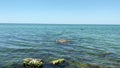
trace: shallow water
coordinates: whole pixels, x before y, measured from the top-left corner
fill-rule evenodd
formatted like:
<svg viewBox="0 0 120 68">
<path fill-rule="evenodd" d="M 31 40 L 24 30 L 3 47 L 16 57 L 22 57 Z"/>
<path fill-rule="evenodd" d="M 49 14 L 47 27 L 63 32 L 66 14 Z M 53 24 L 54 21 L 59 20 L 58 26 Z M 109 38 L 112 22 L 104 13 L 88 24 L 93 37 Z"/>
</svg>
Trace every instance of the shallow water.
<svg viewBox="0 0 120 68">
<path fill-rule="evenodd" d="M 41 24 L 43 25 L 37 24 L 0 24 L 0 68 L 5 68 L 3 67 L 12 68 L 10 65 L 14 63 L 14 64 L 19 65 L 21 64 L 23 59 L 26 58 L 30 57 L 35 58 L 40 58 L 44 60 L 46 62 L 48 62 L 54 59 L 61 58 L 65 58 L 66 60 L 78 62 L 83 63 L 87 63 L 101 65 L 106 67 L 115 68 L 120 68 L 120 25 L 66 25 L 47 25 Z M 57 39 L 65 39 L 72 40 L 72 42 L 68 44 L 58 44 L 54 41 Z M 76 68 L 74 66 L 70 68 Z"/>
</svg>

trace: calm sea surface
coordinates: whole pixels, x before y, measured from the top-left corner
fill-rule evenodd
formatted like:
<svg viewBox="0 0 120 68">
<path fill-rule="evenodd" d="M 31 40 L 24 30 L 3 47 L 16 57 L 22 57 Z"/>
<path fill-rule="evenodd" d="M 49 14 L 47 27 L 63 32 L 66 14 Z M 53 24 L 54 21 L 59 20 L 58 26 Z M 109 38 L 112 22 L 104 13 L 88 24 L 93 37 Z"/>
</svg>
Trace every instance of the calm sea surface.
<svg viewBox="0 0 120 68">
<path fill-rule="evenodd" d="M 46 62 L 48 62 L 54 59 L 61 58 L 65 58 L 66 60 L 73 61 L 77 62 L 84 63 L 96 64 L 112 68 L 120 68 L 120 25 L 66 25 L 55 25 L 33 24 L 0 24 L 0 68 L 12 68 L 11 64 L 13 64 L 13 63 L 17 65 L 21 64 L 24 58 L 32 57 L 33 58 L 40 58 L 44 60 Z M 67 44 L 58 44 L 54 41 L 58 39 L 65 39 L 72 40 L 72 42 Z M 76 67 L 72 67 L 70 68 L 74 68 Z"/>
</svg>

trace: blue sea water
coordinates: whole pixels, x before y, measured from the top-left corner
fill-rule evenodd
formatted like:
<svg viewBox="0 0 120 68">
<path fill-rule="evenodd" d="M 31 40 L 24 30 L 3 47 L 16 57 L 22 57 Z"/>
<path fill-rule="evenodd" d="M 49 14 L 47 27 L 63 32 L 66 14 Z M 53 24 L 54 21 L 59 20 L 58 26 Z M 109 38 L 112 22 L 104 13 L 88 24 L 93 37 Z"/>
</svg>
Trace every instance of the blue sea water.
<svg viewBox="0 0 120 68">
<path fill-rule="evenodd" d="M 40 58 L 44 60 L 46 62 L 48 62 L 54 59 L 61 58 L 65 58 L 66 60 L 78 62 L 83 63 L 87 63 L 100 65 L 111 68 L 120 68 L 120 25 L 90 25 L 66 24 L 0 24 L 0 68 L 12 68 L 10 65 L 14 63 L 19 65 L 20 64 L 21 64 L 23 59 L 26 58 L 30 57 L 35 58 Z M 67 39 L 72 41 L 71 43 L 65 44 L 57 44 L 55 41 L 58 39 Z M 77 68 L 75 67 L 70 67 L 73 68 Z"/>
</svg>

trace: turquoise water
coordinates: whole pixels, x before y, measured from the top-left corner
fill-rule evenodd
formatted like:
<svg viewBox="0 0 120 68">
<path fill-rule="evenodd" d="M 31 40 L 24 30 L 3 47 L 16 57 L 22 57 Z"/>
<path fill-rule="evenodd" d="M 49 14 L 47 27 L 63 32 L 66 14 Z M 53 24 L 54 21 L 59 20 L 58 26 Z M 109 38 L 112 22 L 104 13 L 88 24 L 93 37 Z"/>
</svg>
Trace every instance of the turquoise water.
<svg viewBox="0 0 120 68">
<path fill-rule="evenodd" d="M 0 68 L 8 68 L 12 67 L 10 65 L 14 63 L 14 64 L 19 65 L 21 64 L 23 59 L 26 58 L 30 57 L 35 58 L 40 58 L 44 60 L 46 62 L 48 62 L 54 59 L 61 58 L 65 58 L 66 60 L 78 62 L 83 63 L 87 63 L 100 65 L 111 68 L 120 68 L 120 25 L 66 25 L 58 25 L 52 24 L 54 25 L 36 24 L 0 24 Z M 54 41 L 58 39 L 67 39 L 72 40 L 72 42 L 68 44 L 58 44 Z M 74 66 L 70 68 L 75 68 Z M 15 68 L 17 67 L 13 67 L 11 68 Z"/>
</svg>

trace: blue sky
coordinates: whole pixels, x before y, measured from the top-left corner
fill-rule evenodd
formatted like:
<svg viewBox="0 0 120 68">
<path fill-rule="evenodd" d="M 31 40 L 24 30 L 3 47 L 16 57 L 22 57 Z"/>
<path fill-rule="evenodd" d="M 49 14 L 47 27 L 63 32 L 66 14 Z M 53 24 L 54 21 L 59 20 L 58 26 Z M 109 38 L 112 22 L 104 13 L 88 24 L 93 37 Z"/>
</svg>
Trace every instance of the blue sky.
<svg viewBox="0 0 120 68">
<path fill-rule="evenodd" d="M 0 0 L 0 23 L 34 23 L 51 24 L 120 24 L 120 0 Z"/>
</svg>

